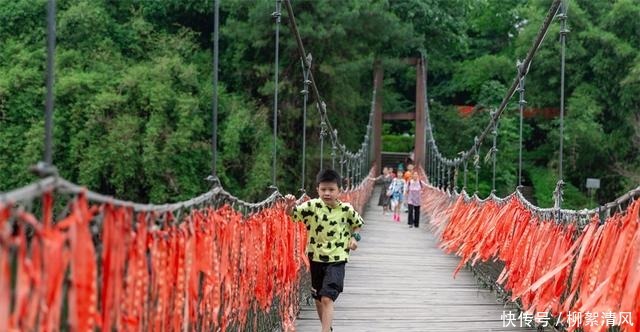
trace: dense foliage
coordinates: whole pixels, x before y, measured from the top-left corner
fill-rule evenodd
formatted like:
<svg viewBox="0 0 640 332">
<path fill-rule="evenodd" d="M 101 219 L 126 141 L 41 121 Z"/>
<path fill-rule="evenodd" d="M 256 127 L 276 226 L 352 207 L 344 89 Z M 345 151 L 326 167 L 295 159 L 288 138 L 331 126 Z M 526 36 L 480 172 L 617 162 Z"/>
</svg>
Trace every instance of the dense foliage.
<svg viewBox="0 0 640 332">
<path fill-rule="evenodd" d="M 55 163 L 63 177 L 98 191 L 137 201 L 167 202 L 186 199 L 207 190 L 206 175 L 211 172 L 212 28 L 212 1 L 192 0 L 143 1 L 139 0 L 59 0 L 57 18 L 55 133 Z M 537 31 L 550 1 L 498 0 L 433 0 L 371 1 L 348 0 L 342 1 L 292 1 L 306 49 L 313 54 L 314 74 L 340 138 L 353 151 L 360 147 L 371 104 L 373 60 L 381 59 L 385 69 L 384 112 L 405 112 L 414 108 L 415 72 L 401 60 L 426 51 L 429 61 L 429 94 L 436 137 L 442 151 L 451 157 L 468 146 L 488 120 L 486 111 L 462 119 L 451 105 L 497 105 L 515 74 L 515 60 L 523 57 Z M 640 3 L 634 0 L 569 0 L 569 34 L 567 48 L 567 116 L 565 126 L 565 179 L 573 189 L 567 204 L 578 207 L 586 205 L 584 183 L 587 176 L 603 179 L 597 198 L 601 203 L 640 183 L 640 20 Z M 221 16 L 220 88 L 218 173 L 225 188 L 248 201 L 261 199 L 271 181 L 274 68 L 274 1 L 222 1 Z M 0 192 L 34 181 L 27 168 L 42 158 L 45 64 L 45 0 L 0 0 Z M 319 118 L 313 103 L 309 104 L 307 123 L 302 123 L 302 75 L 296 45 L 284 13 L 281 30 L 277 169 L 279 189 L 293 193 L 300 185 L 302 126 L 307 128 L 307 185 L 319 167 Z M 557 178 L 558 122 L 544 118 L 526 119 L 524 166 L 526 183 L 533 183 L 541 205 L 549 199 L 544 183 Z M 559 106 L 559 26 L 555 22 L 528 74 L 526 97 L 529 107 L 546 108 Z M 518 123 L 515 101 L 500 123 L 497 188 L 500 194 L 511 192 L 517 183 Z M 479 191 L 485 195 L 491 188 L 491 163 L 481 163 Z M 389 134 L 413 134 L 410 123 L 394 123 L 388 127 Z M 407 139 L 389 138 L 385 144 L 398 147 Z"/>
</svg>

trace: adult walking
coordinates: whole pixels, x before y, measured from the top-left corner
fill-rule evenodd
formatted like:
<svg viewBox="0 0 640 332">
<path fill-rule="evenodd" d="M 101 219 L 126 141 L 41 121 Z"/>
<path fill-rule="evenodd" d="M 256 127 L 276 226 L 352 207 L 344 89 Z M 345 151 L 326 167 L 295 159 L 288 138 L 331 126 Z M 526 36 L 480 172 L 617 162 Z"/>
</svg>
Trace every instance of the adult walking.
<svg viewBox="0 0 640 332">
<path fill-rule="evenodd" d="M 376 178 L 375 177 L 376 183 L 381 184 L 381 189 L 378 202 L 378 206 L 383 206 L 383 215 L 386 215 L 386 212 L 390 210 L 390 197 L 391 196 L 387 195 L 387 191 L 393 179 L 392 173 L 392 169 L 388 167 L 383 167 L 383 174 Z"/>
<path fill-rule="evenodd" d="M 419 228 L 420 214 L 421 196 L 422 188 L 427 184 L 419 178 L 418 172 L 413 172 L 411 178 L 405 187 L 405 195 L 408 206 L 408 222 L 409 228 Z"/>
</svg>

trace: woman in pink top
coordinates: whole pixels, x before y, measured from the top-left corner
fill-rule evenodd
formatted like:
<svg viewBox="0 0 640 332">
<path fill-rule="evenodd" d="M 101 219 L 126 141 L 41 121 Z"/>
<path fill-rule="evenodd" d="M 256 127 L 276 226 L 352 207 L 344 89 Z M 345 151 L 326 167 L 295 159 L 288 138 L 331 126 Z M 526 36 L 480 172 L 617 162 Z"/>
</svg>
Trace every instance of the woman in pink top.
<svg viewBox="0 0 640 332">
<path fill-rule="evenodd" d="M 419 228 L 421 192 L 423 187 L 426 183 L 420 180 L 417 172 L 413 172 L 411 180 L 410 179 L 405 187 L 405 196 L 407 201 L 408 207 L 408 220 L 409 228 L 415 227 Z"/>
</svg>

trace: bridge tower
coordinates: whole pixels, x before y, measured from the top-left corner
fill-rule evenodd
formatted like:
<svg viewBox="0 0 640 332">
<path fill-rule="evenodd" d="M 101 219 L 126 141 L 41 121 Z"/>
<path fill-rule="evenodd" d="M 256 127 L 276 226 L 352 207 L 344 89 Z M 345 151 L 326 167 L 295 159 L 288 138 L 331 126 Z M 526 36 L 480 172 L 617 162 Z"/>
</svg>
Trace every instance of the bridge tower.
<svg viewBox="0 0 640 332">
<path fill-rule="evenodd" d="M 382 125 L 384 120 L 413 120 L 415 124 L 414 164 L 424 166 L 426 145 L 425 136 L 425 125 L 426 121 L 425 112 L 426 90 L 423 82 L 425 82 L 424 77 L 426 70 L 426 59 L 424 64 L 421 58 L 409 58 L 404 61 L 409 65 L 415 66 L 416 70 L 416 99 L 414 112 L 383 114 L 382 105 L 382 97 L 384 70 L 382 65 L 379 60 L 374 63 L 374 82 L 376 94 L 374 110 L 373 132 L 372 159 L 376 164 L 375 174 L 380 174 L 382 165 Z"/>
</svg>

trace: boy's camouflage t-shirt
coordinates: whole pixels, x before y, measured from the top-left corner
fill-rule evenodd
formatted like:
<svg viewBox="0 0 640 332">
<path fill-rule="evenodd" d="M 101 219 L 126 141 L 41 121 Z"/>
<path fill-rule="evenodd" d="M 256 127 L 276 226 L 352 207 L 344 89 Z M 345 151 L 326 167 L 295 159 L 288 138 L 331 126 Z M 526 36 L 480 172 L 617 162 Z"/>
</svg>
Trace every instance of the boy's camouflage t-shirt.
<svg viewBox="0 0 640 332">
<path fill-rule="evenodd" d="M 320 198 L 312 199 L 293 208 L 292 215 L 294 220 L 304 222 L 308 231 L 307 253 L 312 254 L 312 261 L 321 262 L 333 262 L 348 261 L 349 255 L 348 245 L 351 238 L 352 230 L 356 228 L 361 227 L 364 223 L 362 218 L 354 208 L 348 203 L 341 202 L 334 208 L 327 206 Z"/>
</svg>

